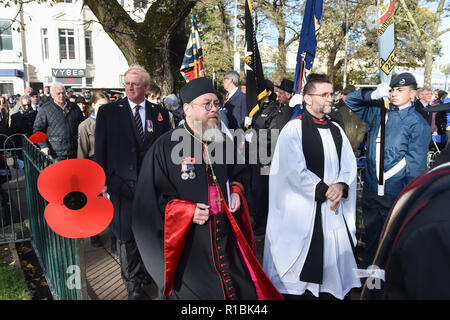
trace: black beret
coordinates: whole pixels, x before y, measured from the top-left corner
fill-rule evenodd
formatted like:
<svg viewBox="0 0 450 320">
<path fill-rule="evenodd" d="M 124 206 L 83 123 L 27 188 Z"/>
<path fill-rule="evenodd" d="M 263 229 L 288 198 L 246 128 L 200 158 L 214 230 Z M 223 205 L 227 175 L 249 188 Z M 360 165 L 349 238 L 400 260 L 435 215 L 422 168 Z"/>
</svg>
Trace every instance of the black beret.
<svg viewBox="0 0 450 320">
<path fill-rule="evenodd" d="M 411 73 L 405 72 L 406 73 L 402 73 L 396 76 L 391 80 L 390 85 L 391 88 L 397 87 L 401 87 L 413 85 L 417 86 L 417 83 L 415 78 Z"/>
<path fill-rule="evenodd" d="M 215 93 L 215 91 L 211 80 L 202 76 L 201 78 L 197 78 L 192 80 L 185 85 L 180 89 L 180 95 L 183 103 L 189 103 L 198 97 L 204 94 L 209 93 Z"/>
</svg>

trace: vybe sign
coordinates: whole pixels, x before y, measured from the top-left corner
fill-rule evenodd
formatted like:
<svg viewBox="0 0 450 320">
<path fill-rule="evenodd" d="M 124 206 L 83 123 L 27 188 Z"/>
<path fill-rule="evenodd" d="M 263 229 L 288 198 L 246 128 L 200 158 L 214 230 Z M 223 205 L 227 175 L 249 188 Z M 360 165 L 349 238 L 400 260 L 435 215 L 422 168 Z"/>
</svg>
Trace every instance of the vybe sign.
<svg viewBox="0 0 450 320">
<path fill-rule="evenodd" d="M 84 77 L 86 76 L 86 72 L 85 69 L 60 69 L 52 68 L 52 75 L 53 77 L 62 78 L 73 78 L 80 77 L 78 78 Z"/>
</svg>

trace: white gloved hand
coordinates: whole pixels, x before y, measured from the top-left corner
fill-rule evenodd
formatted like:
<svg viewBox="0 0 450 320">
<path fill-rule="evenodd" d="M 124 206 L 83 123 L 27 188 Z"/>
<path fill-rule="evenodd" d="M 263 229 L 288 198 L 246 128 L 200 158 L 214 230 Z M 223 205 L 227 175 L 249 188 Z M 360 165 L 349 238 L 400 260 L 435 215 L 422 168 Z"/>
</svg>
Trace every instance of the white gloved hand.
<svg viewBox="0 0 450 320">
<path fill-rule="evenodd" d="M 385 83 L 380 83 L 377 87 L 377 89 L 372 92 L 371 95 L 371 99 L 373 100 L 377 100 L 381 99 L 385 97 L 389 97 L 389 93 L 391 89 L 389 85 Z"/>
<path fill-rule="evenodd" d="M 290 99 L 289 104 L 289 105 L 292 109 L 293 108 L 297 105 L 301 105 L 302 107 L 303 99 L 303 95 L 301 94 L 296 94 Z"/>
<path fill-rule="evenodd" d="M 247 127 L 251 125 L 252 123 L 252 118 L 251 118 L 247 116 L 246 116 L 244 120 L 244 126 Z"/>
</svg>

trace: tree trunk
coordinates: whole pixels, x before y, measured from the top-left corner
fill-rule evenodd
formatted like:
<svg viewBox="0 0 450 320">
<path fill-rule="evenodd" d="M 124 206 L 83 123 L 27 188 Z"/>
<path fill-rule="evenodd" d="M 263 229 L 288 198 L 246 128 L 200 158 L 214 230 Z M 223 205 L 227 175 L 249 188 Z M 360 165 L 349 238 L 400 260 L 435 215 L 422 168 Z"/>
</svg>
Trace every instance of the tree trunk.
<svg viewBox="0 0 450 320">
<path fill-rule="evenodd" d="M 337 55 L 337 50 L 335 49 L 329 51 L 327 59 L 327 76 L 329 80 L 333 83 L 335 82 L 336 75 L 334 63 Z"/>
<path fill-rule="evenodd" d="M 279 21 L 277 25 L 277 29 L 279 33 L 278 42 L 278 55 L 276 61 L 276 71 L 274 77 L 274 83 L 281 83 L 282 79 L 285 78 L 286 74 L 286 56 L 285 33 L 285 24 L 283 20 L 283 22 Z"/>
<path fill-rule="evenodd" d="M 431 83 L 432 73 L 434 58 L 434 40 L 432 41 L 428 41 L 425 46 L 425 52 L 424 73 L 424 87 L 432 88 L 431 87 Z"/>
<path fill-rule="evenodd" d="M 185 19 L 197 1 L 185 0 L 162 0 L 156 1 L 151 5 L 146 14 L 143 22 L 137 23 L 130 17 L 116 0 L 85 0 L 84 2 L 92 11 L 106 32 L 116 44 L 124 55 L 129 65 L 138 64 L 144 67 L 150 73 L 151 81 L 161 87 L 163 94 L 168 94 L 174 92 L 174 76 L 182 62 L 188 38 L 185 34 Z"/>
</svg>

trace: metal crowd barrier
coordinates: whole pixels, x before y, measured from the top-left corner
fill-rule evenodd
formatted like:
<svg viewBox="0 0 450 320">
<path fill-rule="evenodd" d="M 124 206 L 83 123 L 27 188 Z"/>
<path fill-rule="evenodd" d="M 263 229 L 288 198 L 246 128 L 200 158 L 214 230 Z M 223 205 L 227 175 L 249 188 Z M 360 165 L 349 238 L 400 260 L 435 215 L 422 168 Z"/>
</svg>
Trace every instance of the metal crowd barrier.
<svg viewBox="0 0 450 320">
<path fill-rule="evenodd" d="M 86 281 L 86 271 L 84 257 L 84 252 L 83 239 L 71 239 L 62 237 L 52 231 L 47 224 L 44 217 L 44 211 L 47 203 L 40 195 L 37 188 L 37 182 L 40 172 L 46 167 L 52 164 L 53 160 L 42 153 L 39 148 L 29 141 L 26 137 L 22 136 L 22 146 L 25 176 L 26 195 L 28 208 L 29 225 L 31 236 L 31 241 L 45 275 L 50 290 L 55 300 L 88 300 Z"/>
</svg>

